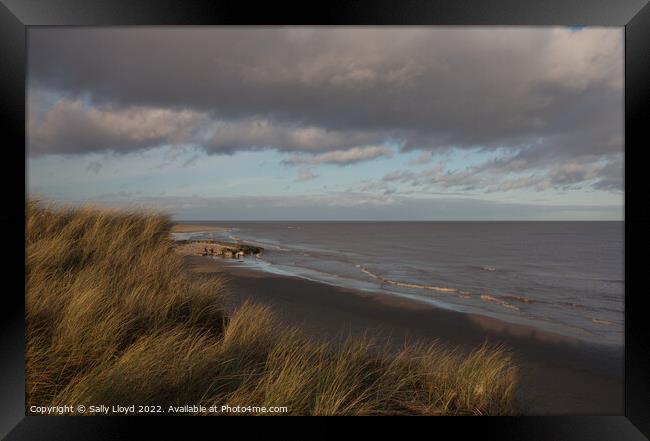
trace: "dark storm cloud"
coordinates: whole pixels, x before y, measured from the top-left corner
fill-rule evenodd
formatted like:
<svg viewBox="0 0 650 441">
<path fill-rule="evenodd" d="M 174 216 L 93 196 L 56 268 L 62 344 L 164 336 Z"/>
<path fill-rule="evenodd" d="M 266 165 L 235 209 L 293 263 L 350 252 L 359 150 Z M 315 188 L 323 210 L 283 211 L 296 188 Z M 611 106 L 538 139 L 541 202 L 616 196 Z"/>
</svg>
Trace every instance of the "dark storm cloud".
<svg viewBox="0 0 650 441">
<path fill-rule="evenodd" d="M 163 144 L 192 144 L 212 153 L 231 153 L 239 150 L 269 148 L 312 155 L 296 163 L 318 164 L 325 154 L 374 148 L 393 141 L 403 150 L 435 151 L 452 148 L 505 149 L 511 151 L 499 165 L 504 171 L 529 170 L 568 161 L 586 164 L 622 152 L 622 91 L 623 69 L 621 29 L 584 29 L 579 32 L 556 28 L 404 28 L 384 28 L 62 29 L 31 29 L 29 35 L 29 90 L 55 92 L 64 98 L 38 117 L 30 115 L 30 151 L 34 154 L 137 150 Z M 616 184 L 602 178 L 602 189 Z"/>
<path fill-rule="evenodd" d="M 139 107 L 115 108 L 99 108 L 89 107 L 77 100 L 61 99 L 46 112 L 29 118 L 29 144 L 30 154 L 37 155 L 52 153 L 74 154 L 104 151 L 126 152 L 143 149 L 169 143 L 180 145 L 194 142 L 196 132 L 202 123 L 207 122 L 206 116 L 190 110 L 156 109 Z"/>
</svg>

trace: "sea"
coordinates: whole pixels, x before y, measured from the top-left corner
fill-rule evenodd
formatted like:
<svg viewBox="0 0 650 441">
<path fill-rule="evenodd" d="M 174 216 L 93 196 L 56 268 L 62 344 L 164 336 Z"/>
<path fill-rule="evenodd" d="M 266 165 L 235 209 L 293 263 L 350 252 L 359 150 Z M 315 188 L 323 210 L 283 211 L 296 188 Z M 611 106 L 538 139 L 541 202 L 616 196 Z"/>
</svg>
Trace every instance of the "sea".
<svg viewBox="0 0 650 441">
<path fill-rule="evenodd" d="M 600 344 L 622 347 L 624 340 L 624 222 L 274 222 L 200 222 L 196 223 L 219 226 L 225 229 L 217 232 L 173 233 L 175 239 L 209 239 L 253 244 L 264 248 L 263 253 L 232 264 L 247 265 L 256 270 L 300 277 L 324 283 L 409 298 L 453 310 L 484 315 Z"/>
</svg>

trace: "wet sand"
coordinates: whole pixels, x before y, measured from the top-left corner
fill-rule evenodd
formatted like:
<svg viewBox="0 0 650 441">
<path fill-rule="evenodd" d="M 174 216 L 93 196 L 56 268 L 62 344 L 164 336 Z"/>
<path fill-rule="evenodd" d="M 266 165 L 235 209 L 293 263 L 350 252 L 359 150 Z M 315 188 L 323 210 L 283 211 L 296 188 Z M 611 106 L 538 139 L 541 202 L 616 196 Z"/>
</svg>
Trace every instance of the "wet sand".
<svg viewBox="0 0 650 441">
<path fill-rule="evenodd" d="M 398 344 L 405 340 L 438 341 L 468 350 L 485 342 L 503 344 L 512 350 L 514 359 L 519 368 L 519 387 L 517 392 L 527 414 L 542 415 L 623 415 L 624 408 L 623 350 L 584 343 L 575 339 L 475 314 L 462 313 L 439 308 L 417 301 L 379 292 L 373 293 L 344 288 L 294 277 L 283 276 L 252 270 L 235 261 L 186 256 L 183 261 L 191 272 L 225 274 L 229 280 L 231 309 L 248 299 L 270 305 L 283 322 L 303 327 L 313 338 L 337 339 L 352 334 L 368 333 L 378 339 L 387 339 Z"/>
</svg>

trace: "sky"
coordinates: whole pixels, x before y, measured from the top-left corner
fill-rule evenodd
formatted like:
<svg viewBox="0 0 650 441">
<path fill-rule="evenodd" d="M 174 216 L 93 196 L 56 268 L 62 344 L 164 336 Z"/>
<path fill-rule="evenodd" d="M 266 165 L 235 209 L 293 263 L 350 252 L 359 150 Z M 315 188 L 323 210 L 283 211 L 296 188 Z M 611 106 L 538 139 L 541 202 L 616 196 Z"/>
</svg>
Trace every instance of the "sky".
<svg viewBox="0 0 650 441">
<path fill-rule="evenodd" d="M 179 220 L 622 220 L 624 195 L 623 98 L 623 28 L 555 27 L 235 27 L 73 28 L 29 28 L 28 64 L 27 179 L 29 196 L 64 203 L 164 209 Z"/>
</svg>

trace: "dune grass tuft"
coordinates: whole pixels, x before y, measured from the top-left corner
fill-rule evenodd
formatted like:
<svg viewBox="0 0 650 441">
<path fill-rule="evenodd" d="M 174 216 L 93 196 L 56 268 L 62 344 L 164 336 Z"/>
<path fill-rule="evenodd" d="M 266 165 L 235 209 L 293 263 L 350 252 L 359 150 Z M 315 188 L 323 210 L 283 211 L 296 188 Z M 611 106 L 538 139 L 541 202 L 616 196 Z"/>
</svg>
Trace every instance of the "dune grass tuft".
<svg viewBox="0 0 650 441">
<path fill-rule="evenodd" d="M 437 344 L 407 344 L 399 351 L 365 337 L 352 337 L 339 344 L 314 341 L 297 329 L 278 324 L 270 308 L 247 302 L 229 316 L 224 308 L 227 285 L 220 277 L 190 277 L 185 271 L 169 237 L 170 221 L 164 214 L 115 211 L 88 207 L 61 209 L 30 201 L 27 207 L 27 290 L 26 405 L 28 413 L 31 406 L 66 405 L 161 405 L 166 412 L 169 406 L 191 405 L 260 407 L 285 406 L 290 415 L 364 415 L 389 414 L 434 415 L 500 415 L 517 413 L 514 395 L 517 373 L 505 348 L 483 346 L 468 354 Z"/>
</svg>

